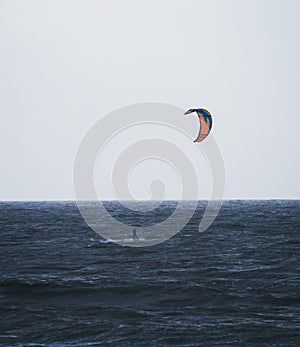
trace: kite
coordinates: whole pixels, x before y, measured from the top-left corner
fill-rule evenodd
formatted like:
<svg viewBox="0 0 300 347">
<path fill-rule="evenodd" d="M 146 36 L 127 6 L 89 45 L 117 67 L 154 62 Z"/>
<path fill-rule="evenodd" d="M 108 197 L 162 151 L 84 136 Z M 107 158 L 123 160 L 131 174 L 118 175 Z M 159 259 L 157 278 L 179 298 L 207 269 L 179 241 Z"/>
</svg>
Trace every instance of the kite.
<svg viewBox="0 0 300 347">
<path fill-rule="evenodd" d="M 212 126 L 212 117 L 209 111 L 205 109 L 201 108 L 197 109 L 190 109 L 184 113 L 186 115 L 191 113 L 196 112 L 199 118 L 200 124 L 200 129 L 197 138 L 193 141 L 196 142 L 200 142 L 204 140 L 209 134 L 211 130 Z"/>
</svg>

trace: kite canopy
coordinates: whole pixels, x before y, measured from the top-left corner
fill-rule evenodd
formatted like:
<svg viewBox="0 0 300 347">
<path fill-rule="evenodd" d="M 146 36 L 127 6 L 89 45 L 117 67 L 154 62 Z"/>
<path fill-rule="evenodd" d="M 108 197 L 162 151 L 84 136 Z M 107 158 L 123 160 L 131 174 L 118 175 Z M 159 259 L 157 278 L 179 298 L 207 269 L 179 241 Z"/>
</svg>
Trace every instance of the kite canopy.
<svg viewBox="0 0 300 347">
<path fill-rule="evenodd" d="M 185 115 L 195 112 L 196 112 L 199 118 L 200 124 L 200 128 L 199 133 L 197 137 L 194 141 L 195 142 L 200 142 L 204 140 L 209 134 L 211 130 L 212 126 L 212 117 L 209 111 L 205 109 L 201 108 L 197 109 L 189 109 L 189 110 L 185 112 Z"/>
</svg>

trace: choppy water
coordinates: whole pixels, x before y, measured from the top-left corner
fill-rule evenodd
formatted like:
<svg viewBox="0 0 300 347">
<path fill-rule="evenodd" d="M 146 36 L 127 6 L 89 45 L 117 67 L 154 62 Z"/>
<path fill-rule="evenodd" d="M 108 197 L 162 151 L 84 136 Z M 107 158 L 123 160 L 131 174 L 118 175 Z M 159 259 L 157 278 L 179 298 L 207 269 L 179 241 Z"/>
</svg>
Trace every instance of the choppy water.
<svg viewBox="0 0 300 347">
<path fill-rule="evenodd" d="M 211 228 L 202 234 L 197 232 L 197 222 L 202 212 L 202 205 L 192 221 L 183 231 L 164 243 L 143 249 L 124 247 L 105 241 L 86 225 L 73 202 L 36 202 L 0 203 L 0 266 L 0 346 L 300 346 L 299 254 L 300 210 L 300 201 L 227 201 L 224 205 L 219 216 Z"/>
</svg>

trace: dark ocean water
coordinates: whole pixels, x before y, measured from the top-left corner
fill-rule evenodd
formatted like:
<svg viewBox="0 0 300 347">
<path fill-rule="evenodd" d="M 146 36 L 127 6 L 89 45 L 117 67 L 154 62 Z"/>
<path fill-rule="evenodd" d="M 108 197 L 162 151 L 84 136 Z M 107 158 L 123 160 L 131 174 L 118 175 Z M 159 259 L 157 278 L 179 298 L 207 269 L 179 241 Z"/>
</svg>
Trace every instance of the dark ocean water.
<svg viewBox="0 0 300 347">
<path fill-rule="evenodd" d="M 300 201 L 279 201 L 226 201 L 212 227 L 204 233 L 197 232 L 197 223 L 203 211 L 203 203 L 199 203 L 199 208 L 194 218 L 184 230 L 163 244 L 142 248 L 123 247 L 105 241 L 86 225 L 73 202 L 34 202 L 0 203 L 0 229 L 1 233 L 0 250 L 1 267 L 0 278 L 0 346 L 300 346 L 300 283 L 299 263 Z"/>
</svg>

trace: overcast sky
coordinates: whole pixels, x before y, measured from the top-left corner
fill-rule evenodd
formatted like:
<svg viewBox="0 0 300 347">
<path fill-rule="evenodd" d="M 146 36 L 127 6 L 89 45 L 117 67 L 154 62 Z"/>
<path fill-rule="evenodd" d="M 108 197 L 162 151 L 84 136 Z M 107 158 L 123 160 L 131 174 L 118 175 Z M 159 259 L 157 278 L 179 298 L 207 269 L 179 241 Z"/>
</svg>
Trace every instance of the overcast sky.
<svg viewBox="0 0 300 347">
<path fill-rule="evenodd" d="M 226 198 L 300 198 L 299 132 L 300 66 L 300 2 L 296 0 L 217 0 L 198 1 L 156 0 L 152 1 L 100 0 L 94 1 L 34 0 L 0 0 L 0 106 L 1 200 L 48 199 L 73 199 L 72 174 L 74 156 L 84 134 L 102 115 L 128 104 L 146 101 L 158 101 L 177 105 L 185 109 L 197 106 L 206 106 L 215 115 L 213 133 L 222 151 L 226 168 Z"/>
</svg>

